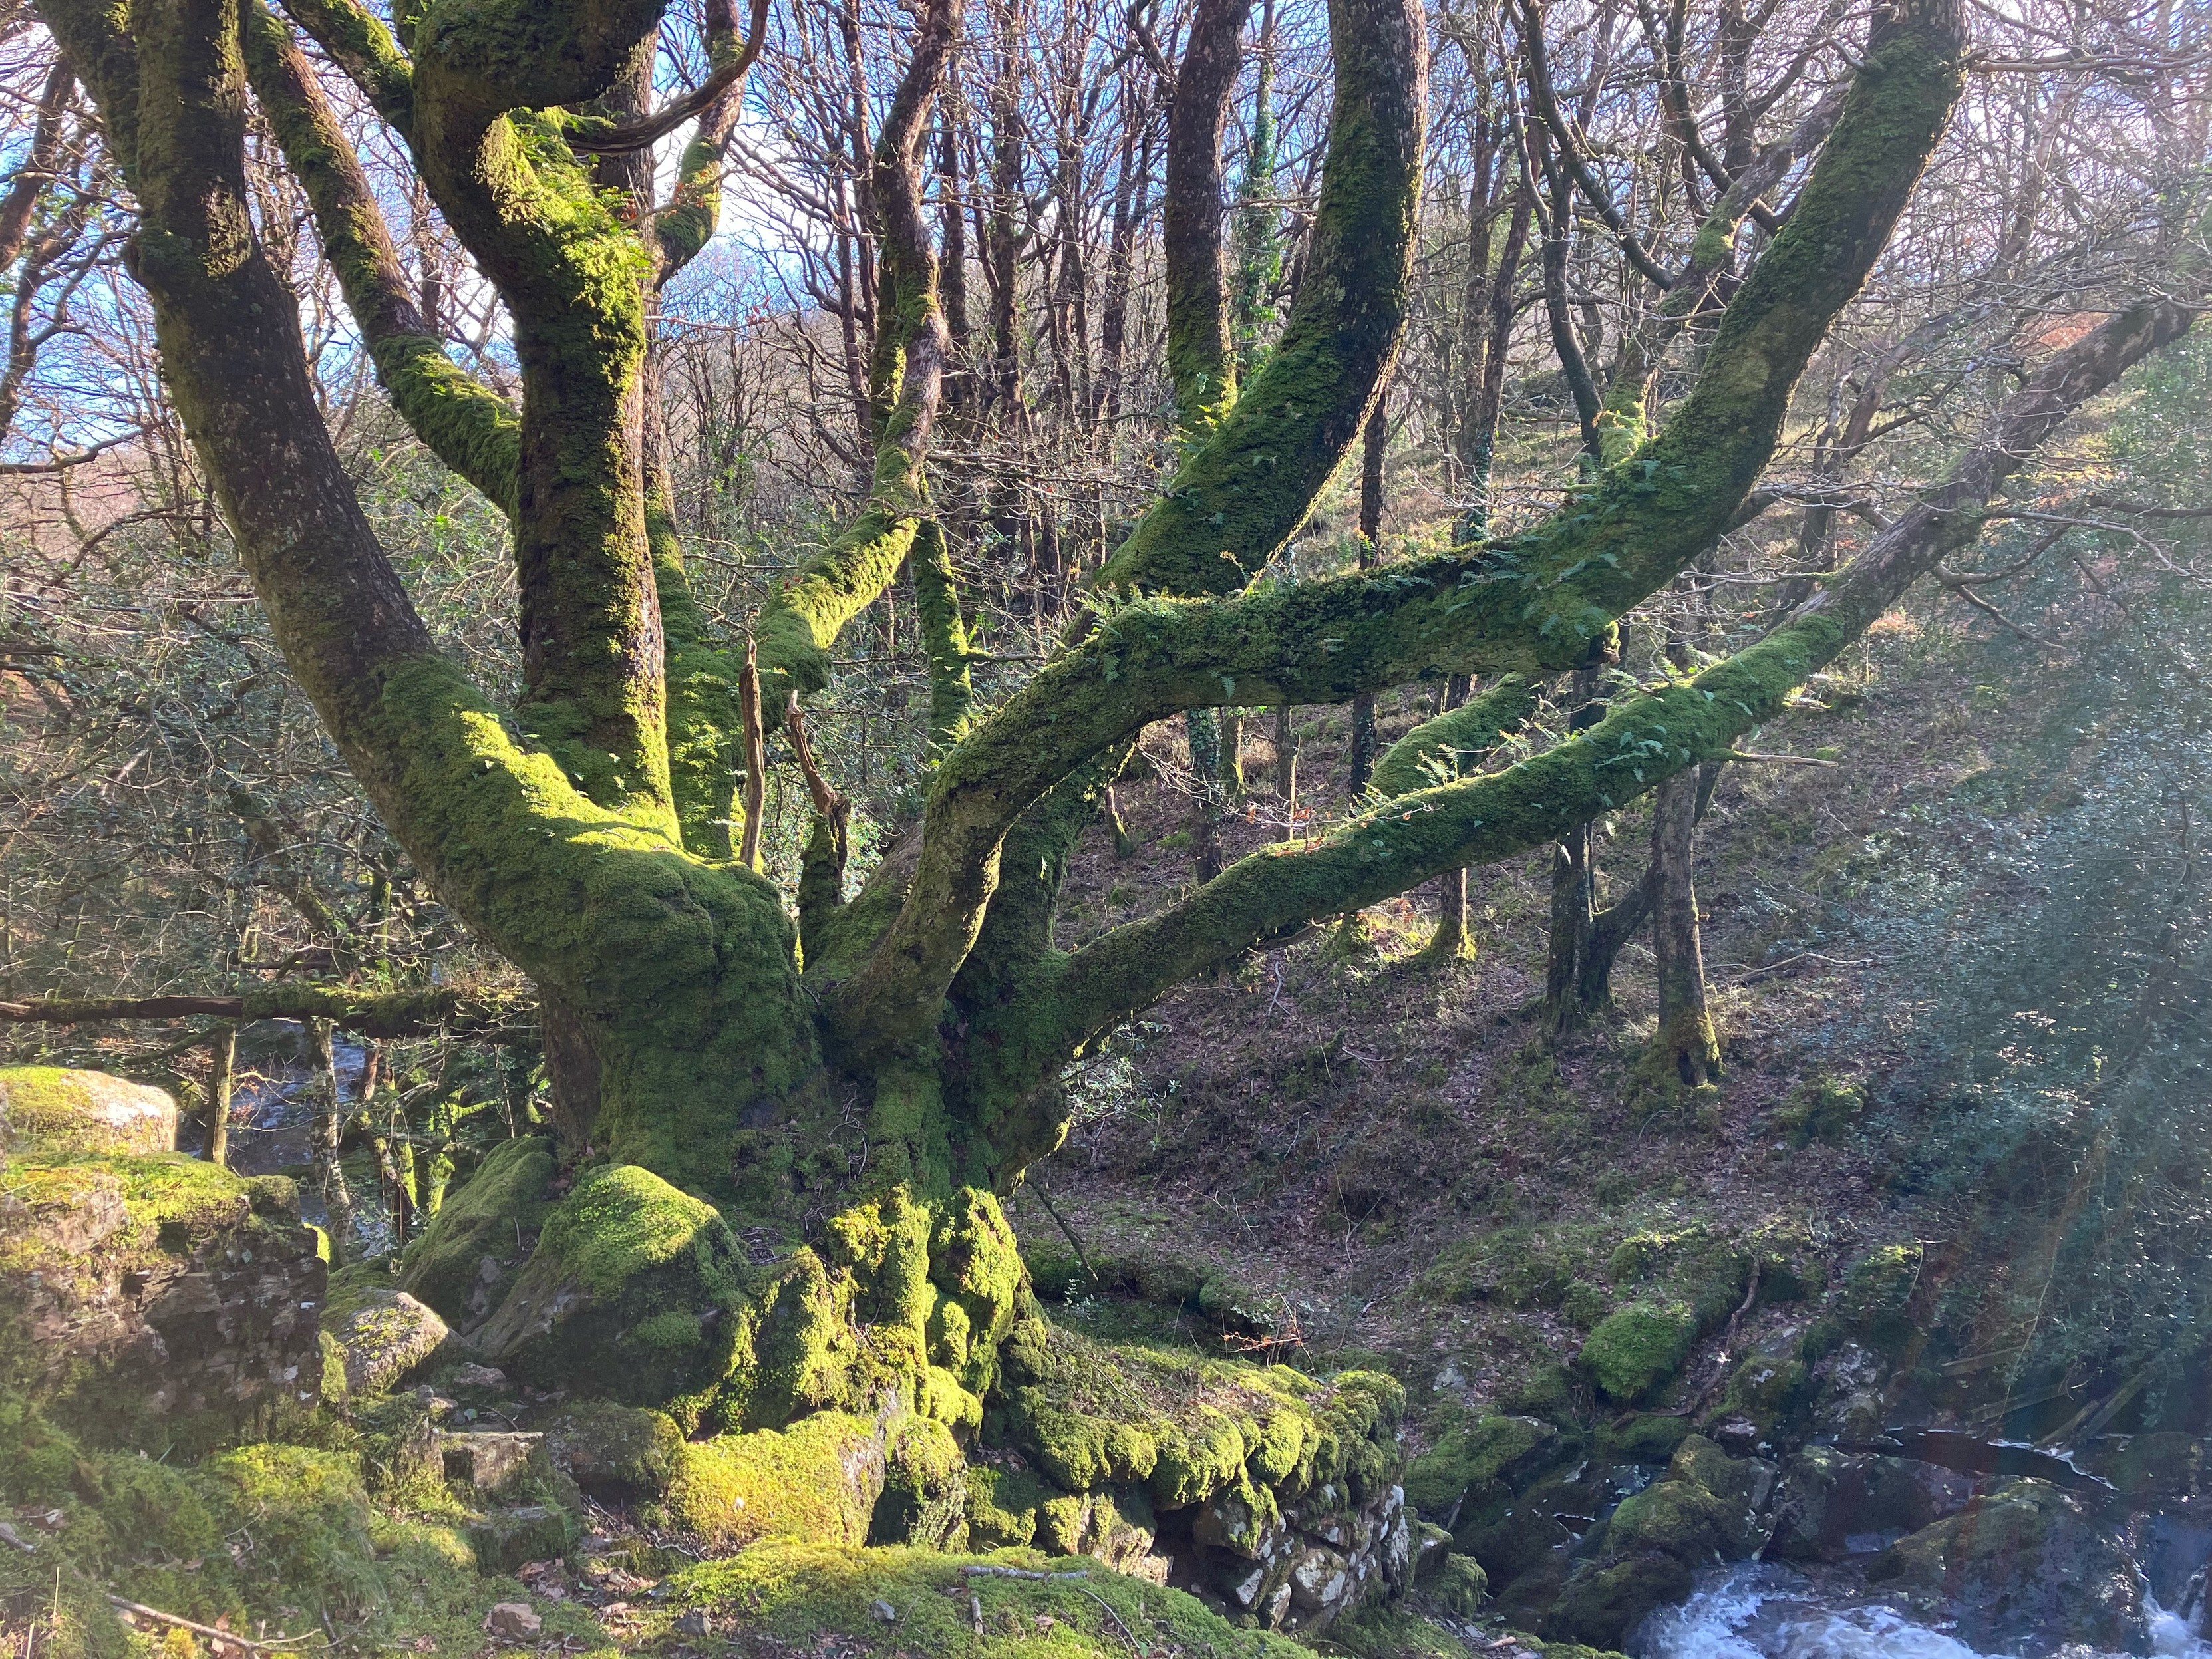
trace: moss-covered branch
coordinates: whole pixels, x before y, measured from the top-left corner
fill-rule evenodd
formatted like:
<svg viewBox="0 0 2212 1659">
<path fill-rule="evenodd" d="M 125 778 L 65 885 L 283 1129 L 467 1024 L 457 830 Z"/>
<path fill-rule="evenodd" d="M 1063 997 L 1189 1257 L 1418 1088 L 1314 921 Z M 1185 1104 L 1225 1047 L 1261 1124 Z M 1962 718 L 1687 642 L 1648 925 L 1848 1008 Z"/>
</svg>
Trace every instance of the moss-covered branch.
<svg viewBox="0 0 2212 1659">
<path fill-rule="evenodd" d="M 810 693 L 827 686 L 830 674 L 830 648 L 846 623 L 883 592 L 908 556 L 927 511 L 924 461 L 940 397 L 946 334 L 938 289 L 938 270 L 921 198 L 919 147 L 929 109 L 941 85 L 961 9 L 957 0 L 928 0 L 919 20 L 911 57 L 890 106 L 873 156 L 872 195 L 879 218 L 878 325 L 869 369 L 869 390 L 879 412 L 877 448 L 869 497 L 856 519 L 774 594 L 755 623 L 764 691 L 779 698 L 789 689 Z"/>
<path fill-rule="evenodd" d="M 1335 100 L 1305 276 L 1275 351 L 1205 439 L 1193 449 L 1100 574 L 1103 582 L 1125 590 L 1189 594 L 1232 592 L 1246 586 L 1297 531 L 1319 492 L 1358 438 L 1401 338 L 1408 301 L 1425 117 L 1426 55 L 1421 14 L 1402 0 L 1331 0 L 1330 14 Z M 1212 210 L 1215 270 L 1219 268 L 1218 200 Z"/>
<path fill-rule="evenodd" d="M 1642 793 L 1684 769 L 1726 756 L 1735 739 L 1779 714 L 1791 691 L 1857 638 L 1919 578 L 1979 536 L 1996 493 L 2075 408 L 2112 385 L 2127 368 L 2188 330 L 2196 315 L 2187 301 L 2164 298 L 2120 314 L 2051 358 L 2003 407 L 1981 441 L 1956 462 L 1948 477 L 1881 534 L 1849 567 L 1754 646 L 1686 681 L 1653 688 L 1624 702 L 1592 729 L 1505 771 L 1413 793 L 1384 802 L 1313 845 L 1265 848 L 1157 915 L 1116 929 L 1033 975 L 1006 1018 L 1036 1059 L 1023 1085 L 1035 1088 L 1068 1055 L 1171 986 L 1319 917 L 1375 902 L 1451 869 L 1509 858 Z"/>
<path fill-rule="evenodd" d="M 1507 675 L 1466 703 L 1419 725 L 1398 739 L 1376 762 L 1370 781 L 1376 793 L 1386 799 L 1418 790 L 1458 775 L 1462 757 L 1486 755 L 1505 737 L 1518 732 L 1535 708 L 1537 696 L 1534 686 L 1522 676 Z"/>
<path fill-rule="evenodd" d="M 409 131 L 413 114 L 412 67 L 381 19 L 355 0 L 285 0 L 285 12 L 302 28 L 361 90 L 380 117 L 404 135 Z"/>
<path fill-rule="evenodd" d="M 1844 88 L 1832 88 L 1785 137 L 1766 147 L 1733 179 L 1701 225 L 1686 260 L 1674 276 L 1658 309 L 1626 333 L 1597 418 L 1601 464 L 1610 466 L 1627 459 L 1649 436 L 1648 403 L 1651 380 L 1669 347 L 1711 298 L 1717 282 L 1733 264 L 1737 231 L 1764 194 L 1776 187 L 1796 162 L 1817 147 L 1832 131 L 1844 105 Z"/>
<path fill-rule="evenodd" d="M 402 417 L 441 459 L 511 517 L 515 513 L 520 421 L 506 401 L 451 361 L 440 337 L 427 326 L 406 281 L 379 205 L 349 137 L 343 131 L 289 28 L 258 0 L 242 8 L 246 64 L 253 92 L 293 171 L 308 195 L 319 238 L 384 386 Z"/>
<path fill-rule="evenodd" d="M 1772 451 L 1793 386 L 1829 324 L 1864 282 L 1948 118 L 1960 83 L 1963 41 L 1954 0 L 1915 0 L 1877 21 L 1843 114 L 1786 228 L 1746 281 L 1721 325 L 1699 379 L 1670 428 L 1530 532 L 1382 573 L 1212 602 L 1141 601 L 1121 606 L 982 723 L 941 769 L 925 817 L 924 839 L 903 910 L 861 974 L 840 991 L 836 1018 L 845 1039 L 862 1047 L 917 1037 L 973 940 L 996 881 L 1001 840 L 1019 813 L 1079 765 L 1155 719 L 1194 707 L 1328 702 L 1446 672 L 1551 672 L 1577 665 L 1607 639 L 1615 617 L 1679 573 L 1725 528 Z M 1338 13 L 1338 72 L 1364 87 L 1398 52 L 1397 99 L 1418 79 L 1418 22 L 1347 5 Z M 1291 352 L 1285 346 L 1200 453 L 1214 453 Z M 1402 113 L 1418 161 L 1419 106 Z"/>
<path fill-rule="evenodd" d="M 932 518 L 921 526 L 911 556 L 921 640 L 927 661 L 931 694 L 929 750 L 933 756 L 950 752 L 969 729 L 973 715 L 974 694 L 968 638 L 950 552 L 940 521 Z"/>
<path fill-rule="evenodd" d="M 173 1020 L 196 1018 L 235 1020 L 322 1018 L 337 1028 L 378 1038 L 447 1036 L 532 1046 L 538 1042 L 536 1006 L 526 999 L 441 988 L 424 992 L 373 993 L 318 985 L 276 985 L 233 996 L 177 995 L 131 999 L 38 999 L 0 1002 L 0 1023 L 70 1024 Z"/>
<path fill-rule="evenodd" d="M 1209 432 L 1236 401 L 1237 375 L 1221 234 L 1222 171 L 1220 155 L 1228 111 L 1242 60 L 1242 39 L 1252 0 L 1199 0 L 1191 15 L 1182 61 L 1175 76 L 1169 114 L 1162 240 L 1165 280 L 1166 358 L 1179 419 L 1188 434 Z"/>
</svg>

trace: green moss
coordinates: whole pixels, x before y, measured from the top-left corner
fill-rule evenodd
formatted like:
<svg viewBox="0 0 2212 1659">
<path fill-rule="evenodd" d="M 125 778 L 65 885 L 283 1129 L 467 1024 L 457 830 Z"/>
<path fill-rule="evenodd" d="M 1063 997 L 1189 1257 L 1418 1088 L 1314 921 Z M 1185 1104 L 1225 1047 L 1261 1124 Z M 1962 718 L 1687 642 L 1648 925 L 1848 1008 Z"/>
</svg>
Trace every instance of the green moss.
<svg viewBox="0 0 2212 1659">
<path fill-rule="evenodd" d="M 883 1433 L 871 1419 L 827 1411 L 802 1419 L 785 1431 L 761 1430 L 682 1443 L 661 1508 L 668 1521 L 721 1552 L 772 1538 L 856 1545 L 866 1542 L 886 1474 Z"/>
<path fill-rule="evenodd" d="M 1847 1333 L 1879 1349 L 1894 1355 L 1913 1339 L 1915 1329 L 1909 1310 L 1922 1273 L 1923 1253 L 1920 1244 L 1910 1243 L 1881 1247 L 1848 1268 L 1837 1305 L 1837 1316 Z"/>
<path fill-rule="evenodd" d="M 1774 1112 L 1772 1121 L 1793 1146 L 1802 1147 L 1816 1141 L 1830 1145 L 1843 1145 L 1864 1114 L 1867 1102 L 1863 1090 L 1849 1081 L 1825 1073 L 1802 1081 Z"/>
<path fill-rule="evenodd" d="M 1172 1510 L 1233 1491 L 1258 1515 L 1327 1484 L 1339 1483 L 1358 1504 L 1391 1482 L 1401 1466 L 1395 1435 L 1404 1393 L 1394 1378 L 1354 1370 L 1321 1383 L 1279 1364 L 1264 1368 L 1203 1358 L 1188 1351 L 1138 1341 L 1106 1344 L 1054 1327 L 1039 1332 L 1040 1340 L 1010 1344 L 1009 1376 L 995 1419 L 1004 1436 L 1066 1491 L 1080 1492 L 1115 1484 L 1145 1486 L 1158 1506 Z"/>
<path fill-rule="evenodd" d="M 507 1283 L 521 1261 L 521 1237 L 538 1233 L 550 1201 L 547 1192 L 558 1163 L 551 1141 L 523 1137 L 493 1151 L 473 1176 L 448 1194 L 421 1236 L 404 1252 L 399 1285 L 453 1322 L 468 1322 L 471 1314 L 489 1310 L 489 1293 L 472 1309 L 471 1292 L 495 1293 Z M 488 1258 L 493 1265 L 489 1276 L 483 1267 Z"/>
<path fill-rule="evenodd" d="M 173 1150 L 178 1107 L 166 1091 L 100 1072 L 58 1066 L 0 1066 L 0 1152 L 13 1148 L 51 1158 L 106 1155 L 155 1155 Z"/>
<path fill-rule="evenodd" d="M 1582 1346 L 1577 1361 L 1608 1400 L 1631 1405 L 1649 1398 L 1671 1380 L 1688 1353 L 1697 1331 L 1696 1314 L 1685 1304 L 1643 1304 L 1624 1306 L 1599 1323 Z"/>
<path fill-rule="evenodd" d="M 966 1514 L 970 1547 L 981 1551 L 1030 1544 L 1037 1535 L 1042 1507 L 1066 1494 L 1026 1473 L 1006 1472 L 984 1465 L 969 1470 Z"/>
<path fill-rule="evenodd" d="M 740 1249 L 717 1211 L 637 1166 L 613 1165 L 593 1170 L 545 1214 L 536 1251 L 495 1314 L 475 1332 L 475 1341 L 520 1378 L 538 1386 L 604 1394 L 631 1406 L 659 1405 L 716 1388 L 729 1375 L 743 1343 L 749 1273 Z"/>
<path fill-rule="evenodd" d="M 1310 1650 L 1272 1633 L 1237 1629 L 1188 1595 L 1086 1563 L 1080 1578 L 1027 1578 L 967 1573 L 969 1565 L 994 1565 L 1031 1573 L 1068 1571 L 1064 1564 L 1030 1551 L 1000 1551 L 981 1560 L 910 1548 L 857 1550 L 775 1541 L 684 1571 L 665 1581 L 672 1594 L 655 1620 L 672 1623 L 689 1607 L 758 1638 L 787 1644 L 832 1643 L 844 1654 L 934 1659 L 1004 1654 L 1027 1659 L 1126 1659 L 1133 1644 L 1152 1650 L 1248 1655 L 1253 1659 L 1305 1659 Z"/>
<path fill-rule="evenodd" d="M 1440 1522 L 1450 1515 L 1457 1525 L 1462 1512 L 1469 1515 L 1573 1453 L 1578 1443 L 1540 1418 L 1491 1414 L 1452 1427 L 1407 1468 L 1404 1482 L 1407 1500 L 1425 1517 Z"/>
<path fill-rule="evenodd" d="M 1545 1633 L 1605 1647 L 1617 1647 L 1653 1608 L 1686 1596 L 1698 1572 L 1714 1561 L 1738 1559 L 1757 1546 L 1752 1504 L 1755 1475 L 1751 1465 L 1730 1459 L 1712 1443 L 1693 1435 L 1683 1442 L 1664 1478 L 1621 1503 L 1593 1544 L 1596 1549 L 1571 1572 Z"/>
</svg>

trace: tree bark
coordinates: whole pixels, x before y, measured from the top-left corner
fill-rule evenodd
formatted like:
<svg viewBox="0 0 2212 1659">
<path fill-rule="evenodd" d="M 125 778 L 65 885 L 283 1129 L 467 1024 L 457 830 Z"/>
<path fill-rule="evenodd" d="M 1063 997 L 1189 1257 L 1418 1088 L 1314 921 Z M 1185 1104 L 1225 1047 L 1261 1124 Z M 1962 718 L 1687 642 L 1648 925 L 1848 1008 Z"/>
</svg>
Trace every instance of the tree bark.
<svg viewBox="0 0 2212 1659">
<path fill-rule="evenodd" d="M 228 1122 L 232 1103 L 238 1029 L 228 1022 L 217 1028 L 210 1043 L 210 1066 L 206 1093 L 204 1155 L 207 1162 L 227 1166 Z"/>
<path fill-rule="evenodd" d="M 1685 769 L 1662 781 L 1653 795 L 1652 856 L 1657 893 L 1652 908 L 1658 991 L 1658 1024 L 1652 1058 L 1658 1068 L 1673 1073 L 1685 1086 L 1700 1087 L 1718 1076 L 1722 1066 L 1717 1039 L 1707 1008 L 1694 879 L 1694 838 L 1699 789 L 1697 769 Z"/>
</svg>

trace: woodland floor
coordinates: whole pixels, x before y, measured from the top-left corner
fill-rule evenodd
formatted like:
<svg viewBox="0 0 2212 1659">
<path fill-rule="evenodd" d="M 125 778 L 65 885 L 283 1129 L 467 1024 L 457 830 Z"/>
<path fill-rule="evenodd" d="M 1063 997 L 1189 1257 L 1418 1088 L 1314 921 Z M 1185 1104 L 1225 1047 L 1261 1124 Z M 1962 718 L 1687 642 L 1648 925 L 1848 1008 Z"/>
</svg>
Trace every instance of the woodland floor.
<svg viewBox="0 0 2212 1659">
<path fill-rule="evenodd" d="M 1917 989 L 1942 968 L 1939 945 L 1917 962 L 1881 957 L 1852 937 L 1868 849 L 1927 834 L 1929 812 L 1988 766 L 1970 663 L 1923 650 L 1915 625 L 1899 619 L 1805 707 L 1768 727 L 1748 750 L 1838 756 L 1838 764 L 1729 767 L 1699 835 L 1698 878 L 1707 972 L 1729 1068 L 1717 1100 L 1692 1109 L 1653 1097 L 1634 1073 L 1655 1006 L 1648 945 L 1632 940 L 1614 974 L 1617 1011 L 1545 1056 L 1532 1016 L 1544 975 L 1549 850 L 1474 872 L 1469 885 L 1474 960 L 1439 965 L 1418 957 L 1434 926 L 1431 890 L 1365 913 L 1357 931 L 1320 929 L 1171 995 L 1126 1030 L 1085 1075 L 1068 1144 L 1031 1174 L 1092 1252 L 1144 1251 L 1221 1267 L 1258 1295 L 1291 1334 L 1282 1357 L 1316 1368 L 1377 1358 L 1405 1380 L 1417 1407 L 1494 1400 L 1540 1364 L 1571 1358 L 1583 1337 L 1558 1311 L 1448 1301 L 1422 1276 L 1449 1246 L 1496 1227 L 1749 1226 L 1776 1217 L 1803 1222 L 1834 1261 L 1915 1233 L 1916 1217 L 1885 1193 L 1882 1153 L 1855 1146 L 1790 1146 L 1774 1110 L 1807 1079 L 1838 1073 L 1881 1089 L 1914 1069 Z M 1062 915 L 1062 943 L 1149 909 L 1190 881 L 1188 772 L 1177 732 L 1162 726 L 1147 741 L 1154 775 L 1121 790 L 1137 854 L 1120 860 L 1103 824 L 1087 836 L 1075 860 Z M 1281 833 L 1268 716 L 1249 721 L 1244 751 L 1251 813 L 1229 825 L 1229 858 Z M 1302 710 L 1301 786 L 1341 806 L 1348 723 L 1342 710 Z M 1601 845 L 1601 901 L 1641 875 L 1649 815 L 1628 812 Z M 1024 1242 L 1060 1245 L 1056 1225 L 1031 1194 L 1013 1207 Z M 1416 718 L 1410 702 L 1379 709 L 1385 745 Z"/>
</svg>

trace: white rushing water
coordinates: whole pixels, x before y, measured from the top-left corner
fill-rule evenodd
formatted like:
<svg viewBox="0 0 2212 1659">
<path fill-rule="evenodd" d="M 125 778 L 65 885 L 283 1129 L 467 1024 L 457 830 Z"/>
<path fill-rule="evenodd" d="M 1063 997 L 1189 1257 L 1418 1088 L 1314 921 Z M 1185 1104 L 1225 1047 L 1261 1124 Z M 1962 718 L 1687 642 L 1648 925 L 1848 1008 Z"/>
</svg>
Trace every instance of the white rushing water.
<svg viewBox="0 0 2212 1659">
<path fill-rule="evenodd" d="M 1889 1606 L 1824 1589 L 1798 1572 L 1778 1565 L 1750 1562 L 1710 1576 L 1686 1603 L 1656 1613 L 1642 1627 L 1631 1648 L 1638 1659 L 2004 1659 L 1982 1653 L 1942 1631 L 1919 1624 Z M 2198 1640 L 2179 1618 L 2151 1604 L 2154 1651 L 2170 1659 L 2212 1659 L 2212 1645 Z"/>
</svg>

